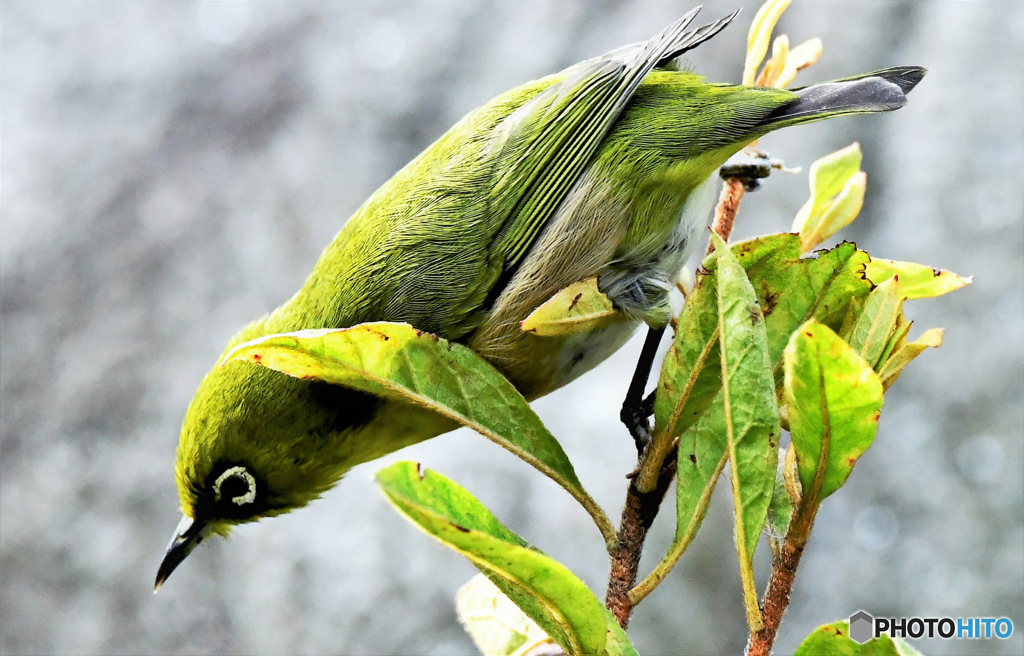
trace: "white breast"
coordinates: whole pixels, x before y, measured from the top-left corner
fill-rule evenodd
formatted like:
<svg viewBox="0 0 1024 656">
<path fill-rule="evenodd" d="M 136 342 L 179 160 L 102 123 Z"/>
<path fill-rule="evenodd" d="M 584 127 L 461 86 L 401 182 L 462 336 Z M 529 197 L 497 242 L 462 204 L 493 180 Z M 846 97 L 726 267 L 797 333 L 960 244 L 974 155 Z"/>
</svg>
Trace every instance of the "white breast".
<svg viewBox="0 0 1024 656">
<path fill-rule="evenodd" d="M 717 176 L 711 175 L 689 194 L 667 240 L 661 244 L 647 244 L 646 255 L 633 260 L 611 262 L 600 274 L 599 285 L 602 291 L 607 294 L 618 308 L 633 317 L 642 320 L 652 327 L 663 327 L 672 315 L 669 294 L 681 269 L 698 244 L 703 242 L 701 238 L 714 205 Z"/>
</svg>

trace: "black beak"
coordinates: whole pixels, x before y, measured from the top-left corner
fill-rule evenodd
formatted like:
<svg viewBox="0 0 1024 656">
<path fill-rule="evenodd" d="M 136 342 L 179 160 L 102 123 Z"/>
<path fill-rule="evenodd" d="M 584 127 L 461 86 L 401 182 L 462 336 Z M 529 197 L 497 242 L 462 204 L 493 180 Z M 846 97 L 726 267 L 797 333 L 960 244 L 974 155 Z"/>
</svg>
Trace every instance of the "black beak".
<svg viewBox="0 0 1024 656">
<path fill-rule="evenodd" d="M 180 522 L 168 547 L 164 558 L 159 568 L 155 583 L 154 592 L 158 591 L 165 581 L 177 567 L 191 552 L 195 547 L 199 545 L 212 530 L 212 526 L 203 520 L 194 520 L 186 516 Z"/>
</svg>

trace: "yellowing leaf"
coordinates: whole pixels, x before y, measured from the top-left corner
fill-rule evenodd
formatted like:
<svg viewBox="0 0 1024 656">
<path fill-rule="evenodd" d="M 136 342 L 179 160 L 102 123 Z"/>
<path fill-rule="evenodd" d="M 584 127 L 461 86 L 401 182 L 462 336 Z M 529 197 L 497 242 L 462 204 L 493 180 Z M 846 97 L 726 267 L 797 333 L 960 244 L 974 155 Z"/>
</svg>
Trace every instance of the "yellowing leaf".
<svg viewBox="0 0 1024 656">
<path fill-rule="evenodd" d="M 809 175 L 810 197 L 795 217 L 791 230 L 802 234 L 812 217 L 817 217 L 825 213 L 831 204 L 831 200 L 842 192 L 850 179 L 859 172 L 862 159 L 859 143 L 856 142 L 847 147 L 820 158 L 811 165 Z"/>
<path fill-rule="evenodd" d="M 801 253 L 808 253 L 825 240 L 853 221 L 858 215 L 863 205 L 866 187 L 866 173 L 858 172 L 848 179 L 842 190 L 834 200 L 823 205 L 821 213 L 810 217 L 801 232 Z"/>
<path fill-rule="evenodd" d="M 901 307 L 897 317 L 896 325 L 889 338 L 875 367 L 876 372 L 880 371 L 882 366 L 891 356 L 894 352 L 906 344 L 906 337 L 911 327 L 913 322 L 907 321 Z"/>
<path fill-rule="evenodd" d="M 484 575 L 478 574 L 460 588 L 456 595 L 456 609 L 459 620 L 483 656 L 522 656 L 542 643 L 551 641 L 547 634 Z"/>
<path fill-rule="evenodd" d="M 941 270 L 914 263 L 873 258 L 866 264 L 865 275 L 870 281 L 877 285 L 894 276 L 898 276 L 901 291 L 907 299 L 917 299 L 939 296 L 973 283 L 973 276 L 964 278 L 950 271 Z"/>
<path fill-rule="evenodd" d="M 778 87 L 777 81 L 779 76 L 785 68 L 789 51 L 789 41 L 787 35 L 781 35 L 773 41 L 772 56 L 758 75 L 755 84 L 756 86 L 773 87 Z"/>
<path fill-rule="evenodd" d="M 928 347 L 936 348 L 942 345 L 943 337 L 943 329 L 928 329 L 916 340 L 898 347 L 880 368 L 879 375 L 884 389 L 888 389 L 899 376 L 904 368 Z"/>
<path fill-rule="evenodd" d="M 535 309 L 520 325 L 522 330 L 540 336 L 556 336 L 591 331 L 618 322 L 628 320 L 627 316 L 615 309 L 610 298 L 598 289 L 596 276 L 561 289 L 550 299 Z"/>
<path fill-rule="evenodd" d="M 775 82 L 776 88 L 783 88 L 789 85 L 795 78 L 798 72 L 817 62 L 822 52 L 822 41 L 818 38 L 813 38 L 791 49 L 787 56 L 784 68 Z"/>
<path fill-rule="evenodd" d="M 846 342 L 878 372 L 884 351 L 899 322 L 904 297 L 896 279 L 890 279 L 875 288 L 869 295 L 856 321 L 851 327 L 848 335 L 843 335 Z"/>
<path fill-rule="evenodd" d="M 782 470 L 782 476 L 785 484 L 787 495 L 794 506 L 799 505 L 802 495 L 802 491 L 797 464 L 795 448 L 791 442 L 786 449 Z"/>
<path fill-rule="evenodd" d="M 761 7 L 754 18 L 748 33 L 748 45 L 742 81 L 743 85 L 754 85 L 757 71 L 767 52 L 773 30 L 781 15 L 789 5 L 792 0 L 768 0 Z"/>
<path fill-rule="evenodd" d="M 849 638 L 849 622 L 844 620 L 820 626 L 805 639 L 793 654 L 796 656 L 921 656 L 921 653 L 899 638 L 892 638 L 886 633 L 860 644 Z"/>
</svg>

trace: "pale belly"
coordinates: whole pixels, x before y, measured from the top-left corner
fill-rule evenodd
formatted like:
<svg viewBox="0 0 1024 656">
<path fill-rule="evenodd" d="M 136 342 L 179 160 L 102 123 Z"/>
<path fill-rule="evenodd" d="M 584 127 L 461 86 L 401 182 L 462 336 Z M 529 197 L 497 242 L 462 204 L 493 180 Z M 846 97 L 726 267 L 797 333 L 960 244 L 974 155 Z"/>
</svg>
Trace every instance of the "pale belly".
<svg viewBox="0 0 1024 656">
<path fill-rule="evenodd" d="M 644 319 L 651 322 L 644 313 L 648 310 L 629 296 L 632 283 L 653 280 L 665 285 L 674 279 L 707 224 L 707 219 L 714 202 L 715 181 L 711 179 L 694 190 L 666 237 L 635 263 L 614 258 L 630 215 L 611 193 L 603 193 L 593 185 L 587 173 L 570 193 L 480 327 L 475 332 L 467 345 L 493 363 L 530 401 L 555 390 L 591 369 L 624 345 Z M 601 286 L 617 305 L 629 313 L 621 322 L 596 330 L 565 336 L 539 336 L 523 332 L 519 325 L 533 310 L 563 288 L 595 275 L 606 279 Z"/>
</svg>

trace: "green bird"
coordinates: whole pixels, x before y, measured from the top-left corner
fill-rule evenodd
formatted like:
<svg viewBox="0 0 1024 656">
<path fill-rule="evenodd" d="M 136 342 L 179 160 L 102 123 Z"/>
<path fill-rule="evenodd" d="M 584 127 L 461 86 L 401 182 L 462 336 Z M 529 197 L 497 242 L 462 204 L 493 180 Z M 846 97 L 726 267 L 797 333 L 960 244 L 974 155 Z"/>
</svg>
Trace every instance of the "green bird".
<svg viewBox="0 0 1024 656">
<path fill-rule="evenodd" d="M 667 291 L 703 233 L 715 200 L 717 169 L 744 146 L 775 129 L 842 115 L 899 109 L 926 71 L 916 67 L 893 68 L 795 90 L 706 83 L 702 77 L 677 67 L 676 58 L 718 33 L 736 14 L 688 32 L 699 7 L 647 41 L 627 46 L 506 92 L 470 113 L 380 187 L 356 212 L 324 252 L 301 289 L 277 310 L 243 328 L 226 347 L 271 334 L 314 328 L 341 328 L 374 321 L 407 322 L 416 328 L 467 345 L 501 371 L 529 401 L 548 393 L 586 372 L 621 347 L 641 323 L 660 330 L 672 315 Z M 423 409 L 338 386 L 298 379 L 236 360 L 213 368 L 201 383 L 184 419 L 177 455 L 176 478 L 184 515 L 159 568 L 156 587 L 210 534 L 227 535 L 232 526 L 287 512 L 318 498 L 354 466 L 452 429 L 450 422 Z M 596 275 L 600 289 L 632 320 L 564 337 L 539 337 L 520 331 L 519 321 L 562 288 Z"/>
</svg>

